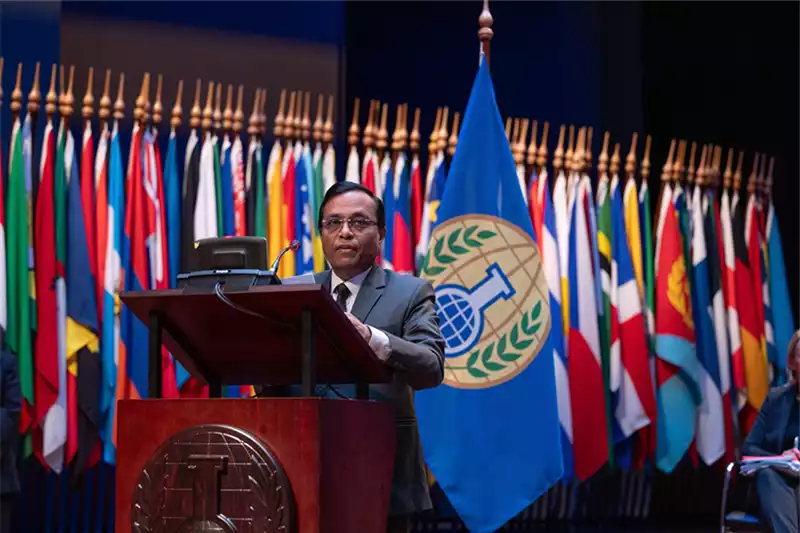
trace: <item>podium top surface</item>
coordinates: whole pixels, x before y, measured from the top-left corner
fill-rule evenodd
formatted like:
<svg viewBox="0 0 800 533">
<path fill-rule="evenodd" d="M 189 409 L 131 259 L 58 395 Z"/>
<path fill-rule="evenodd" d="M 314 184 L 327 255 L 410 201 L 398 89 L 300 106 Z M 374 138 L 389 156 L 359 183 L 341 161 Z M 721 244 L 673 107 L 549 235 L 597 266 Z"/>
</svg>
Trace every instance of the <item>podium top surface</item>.
<svg viewBox="0 0 800 533">
<path fill-rule="evenodd" d="M 224 385 L 268 384 L 273 385 L 288 385 L 301 383 L 301 318 L 304 310 L 310 311 L 314 318 L 312 337 L 315 342 L 317 382 L 332 384 L 355 383 L 388 383 L 391 379 L 391 372 L 375 355 L 322 285 L 309 284 L 305 285 L 277 285 L 253 287 L 246 291 L 225 292 L 226 302 L 214 293 L 183 293 L 183 289 L 126 292 L 121 294 L 121 299 L 135 315 L 147 325 L 153 312 L 159 316 L 163 330 L 163 344 L 193 376 L 218 380 Z"/>
</svg>

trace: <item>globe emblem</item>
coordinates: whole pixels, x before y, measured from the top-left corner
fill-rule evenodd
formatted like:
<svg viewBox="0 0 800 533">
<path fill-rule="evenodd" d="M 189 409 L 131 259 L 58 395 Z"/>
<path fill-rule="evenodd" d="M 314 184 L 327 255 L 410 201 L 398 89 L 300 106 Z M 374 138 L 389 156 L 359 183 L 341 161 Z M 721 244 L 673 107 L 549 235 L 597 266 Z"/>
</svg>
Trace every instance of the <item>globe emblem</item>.
<svg viewBox="0 0 800 533">
<path fill-rule="evenodd" d="M 487 276 L 469 291 L 460 285 L 451 284 L 441 285 L 435 289 L 438 304 L 437 311 L 440 318 L 440 329 L 446 344 L 446 355 L 451 358 L 461 355 L 473 347 L 483 331 L 484 321 L 483 310 L 500 298 L 509 299 L 515 292 L 497 263 L 493 263 L 486 271 Z"/>
<path fill-rule="evenodd" d="M 530 234 L 508 221 L 493 216 L 471 214 L 446 220 L 437 226 L 431 238 L 431 245 L 421 269 L 421 276 L 431 281 L 435 290 L 440 329 L 446 344 L 444 385 L 459 388 L 488 388 L 512 379 L 527 368 L 539 355 L 549 333 L 550 323 L 549 294 L 538 247 Z"/>
</svg>

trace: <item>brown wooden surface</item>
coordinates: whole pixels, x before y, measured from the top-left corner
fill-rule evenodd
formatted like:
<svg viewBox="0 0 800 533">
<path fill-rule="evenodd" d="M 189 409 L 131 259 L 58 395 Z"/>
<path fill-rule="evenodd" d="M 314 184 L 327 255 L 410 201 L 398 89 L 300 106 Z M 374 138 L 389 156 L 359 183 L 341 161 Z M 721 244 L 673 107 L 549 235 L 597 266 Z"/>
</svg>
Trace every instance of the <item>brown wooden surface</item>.
<svg viewBox="0 0 800 533">
<path fill-rule="evenodd" d="M 251 433 L 261 439 L 284 469 L 292 488 L 297 512 L 295 533 L 381 533 L 385 531 L 395 450 L 394 420 L 390 407 L 374 402 L 349 400 L 301 399 L 264 399 L 168 400 L 126 400 L 118 402 L 119 416 L 116 486 L 116 533 L 130 533 L 132 496 L 141 471 L 162 443 L 181 430 L 201 424 L 226 424 Z"/>
<path fill-rule="evenodd" d="M 121 295 L 122 300 L 140 320 L 147 324 L 149 313 L 155 310 L 162 315 L 164 323 L 164 344 L 192 375 L 199 378 L 215 376 L 227 385 L 267 384 L 278 385 L 299 384 L 301 380 L 300 319 L 303 308 L 311 309 L 317 321 L 315 332 L 318 382 L 333 384 L 362 382 L 369 383 L 388 383 L 392 373 L 382 364 L 341 311 L 325 288 L 319 285 L 256 286 L 248 291 L 224 293 L 232 302 L 251 311 L 292 324 L 294 329 L 283 327 L 267 319 L 250 315 L 229 306 L 213 294 L 183 294 L 181 289 L 126 292 Z"/>
</svg>

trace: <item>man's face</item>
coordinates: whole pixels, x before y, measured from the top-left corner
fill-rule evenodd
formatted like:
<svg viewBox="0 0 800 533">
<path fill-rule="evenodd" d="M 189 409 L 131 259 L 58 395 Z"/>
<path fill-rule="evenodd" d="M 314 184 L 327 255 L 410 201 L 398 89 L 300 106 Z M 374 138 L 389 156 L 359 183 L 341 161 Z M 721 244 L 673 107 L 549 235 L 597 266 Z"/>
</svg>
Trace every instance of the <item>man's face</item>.
<svg viewBox="0 0 800 533">
<path fill-rule="evenodd" d="M 385 228 L 378 228 L 375 201 L 362 191 L 350 191 L 333 198 L 327 203 L 323 212 L 321 236 L 324 254 L 331 266 L 338 276 L 348 279 L 364 271 L 374 263 L 380 251 L 380 245 L 385 235 Z"/>
</svg>

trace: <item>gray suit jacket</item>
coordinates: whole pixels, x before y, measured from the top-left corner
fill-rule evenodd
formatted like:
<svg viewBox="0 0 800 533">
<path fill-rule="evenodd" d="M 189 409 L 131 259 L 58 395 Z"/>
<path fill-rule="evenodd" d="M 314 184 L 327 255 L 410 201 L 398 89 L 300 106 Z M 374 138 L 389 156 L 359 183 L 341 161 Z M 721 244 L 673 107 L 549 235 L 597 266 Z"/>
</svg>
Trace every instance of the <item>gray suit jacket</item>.
<svg viewBox="0 0 800 533">
<path fill-rule="evenodd" d="M 351 314 L 363 322 L 386 333 L 390 341 L 391 355 L 385 363 L 395 371 L 392 383 L 370 386 L 370 398 L 392 404 L 395 413 L 397 446 L 390 504 L 390 515 L 410 514 L 432 508 L 414 406 L 414 390 L 436 387 L 442 382 L 444 369 L 444 342 L 440 332 L 433 287 L 429 282 L 412 276 L 396 274 L 375 265 L 360 286 Z M 327 271 L 315 275 L 315 282 L 330 288 L 331 272 Z"/>
</svg>

